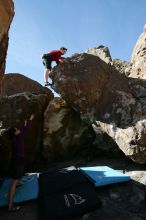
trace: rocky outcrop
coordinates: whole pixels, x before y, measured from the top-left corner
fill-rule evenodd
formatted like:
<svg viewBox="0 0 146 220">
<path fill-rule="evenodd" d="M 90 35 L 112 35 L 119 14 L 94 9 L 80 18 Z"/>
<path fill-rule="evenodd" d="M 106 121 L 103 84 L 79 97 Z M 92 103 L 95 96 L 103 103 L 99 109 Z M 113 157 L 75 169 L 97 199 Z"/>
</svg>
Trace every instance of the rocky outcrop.
<svg viewBox="0 0 146 220">
<path fill-rule="evenodd" d="M 144 79 L 146 79 L 146 24 L 145 24 L 143 33 L 140 36 L 133 50 L 131 60 L 132 64 L 132 68 L 131 72 L 130 77 Z"/>
<path fill-rule="evenodd" d="M 126 74 L 124 75 L 129 76 L 130 75 L 132 63 L 125 61 L 123 61 L 119 59 L 112 59 L 112 61 L 111 65 L 113 65 L 118 71 L 119 72 L 122 74 Z"/>
<path fill-rule="evenodd" d="M 63 99 L 59 98 L 54 98 L 49 104 L 44 114 L 44 118 L 43 139 L 43 148 L 44 148 L 43 152 L 44 156 L 48 162 L 56 161 L 67 160 L 83 156 L 83 155 L 87 150 L 92 152 L 93 142 L 95 139 L 95 134 L 91 126 L 89 126 L 83 122 L 80 118 L 79 114 L 78 114 L 68 106 L 66 102 Z"/>
<path fill-rule="evenodd" d="M 17 93 L 28 92 L 35 94 L 44 94 L 48 95 L 48 96 L 50 100 L 53 99 L 54 95 L 48 88 L 42 86 L 42 85 L 35 81 L 21 74 L 16 73 L 12 73 L 10 74 L 5 74 L 3 80 L 2 88 L 2 92 L 3 96 L 7 96 L 12 95 Z"/>
<path fill-rule="evenodd" d="M 101 45 L 99 46 L 94 48 L 90 48 L 84 52 L 92 55 L 97 56 L 102 60 L 108 64 L 113 65 L 111 66 L 115 66 L 113 67 L 119 71 L 117 72 L 119 72 L 126 75 L 127 77 L 130 74 L 131 68 L 132 63 L 131 62 L 123 61 L 119 59 L 112 59 L 111 55 L 110 54 L 109 48 L 105 46 Z"/>
<path fill-rule="evenodd" d="M 5 74 L 3 78 L 2 91 L 3 98 L 1 99 L 0 106 L 0 172 L 7 171 L 9 166 L 11 151 L 11 144 L 8 140 L 8 128 L 12 126 L 20 127 L 23 126 L 24 121 L 30 114 L 35 113 L 35 119 L 25 144 L 26 146 L 26 167 L 34 163 L 37 157 L 41 157 L 41 150 L 43 143 L 43 115 L 46 108 L 48 104 L 54 97 L 53 93 L 48 89 L 42 86 L 37 82 L 26 77 L 20 74 L 16 74 Z"/>
<path fill-rule="evenodd" d="M 144 32 L 140 37 L 133 51 L 131 62 L 126 62 L 116 59 L 112 59 L 108 48 L 102 45 L 98 47 L 89 49 L 84 54 L 76 54 L 71 57 L 66 59 L 52 70 L 52 76 L 53 83 L 52 88 L 61 95 L 62 99 L 53 99 L 53 95 L 51 91 L 39 85 L 38 83 L 18 74 L 9 74 L 3 77 L 3 83 L 0 88 L 3 93 L 4 98 L 1 102 L 0 110 L 2 113 L 0 117 L 1 123 L 1 132 L 7 130 L 7 120 L 9 119 L 8 127 L 15 123 L 19 118 L 24 119 L 19 116 L 29 112 L 24 107 L 35 106 L 42 116 L 45 110 L 44 132 L 44 141 L 43 152 L 47 159 L 51 161 L 53 157 L 54 159 L 60 158 L 64 159 L 75 156 L 84 145 L 88 148 L 90 144 L 94 147 L 97 143 L 97 135 L 104 143 L 103 134 L 108 134 L 124 153 L 133 160 L 139 163 L 146 163 L 146 140 L 145 136 L 146 130 L 146 123 L 145 119 L 146 105 L 145 99 L 146 95 L 145 77 L 146 67 L 145 63 L 146 61 L 146 26 Z M 0 61 L 0 75 L 4 74 L 6 53 L 8 43 L 8 32 L 14 13 L 14 6 L 12 1 L 6 1 L 0 7 L 1 18 L 0 23 L 0 47 L 2 54 Z M 9 112 L 15 112 L 11 122 Z M 3 135 L 1 135 L 1 143 L 3 143 Z M 17 106 L 21 105 L 18 100 L 21 100 L 21 104 L 22 108 Z M 93 132 L 93 128 L 96 133 L 96 138 Z M 20 92 L 25 92 L 22 96 Z M 25 102 L 31 100 L 29 104 Z M 48 106 L 50 99 L 52 101 Z M 45 108 L 48 104 L 46 111 Z M 71 148 L 72 156 L 70 153 Z M 26 162 L 29 164 L 29 160 Z"/>
<path fill-rule="evenodd" d="M 131 105 L 133 106 L 135 103 L 129 87 L 128 78 L 123 75 L 119 74 L 115 69 L 108 65 L 99 58 L 95 56 L 87 54 L 81 54 L 66 60 L 61 64 L 53 70 L 52 77 L 54 81 L 54 88 L 57 92 L 61 94 L 62 98 L 72 107 L 78 112 L 79 112 L 83 120 L 90 123 L 94 122 L 97 118 L 102 121 L 107 121 L 107 122 L 112 120 L 118 123 L 122 127 L 126 126 L 131 119 L 130 113 Z M 126 102 L 129 100 L 129 103 Z"/>
<path fill-rule="evenodd" d="M 112 137 L 120 148 L 125 154 L 127 156 L 138 163 L 146 163 L 146 123 L 146 119 L 142 119 L 144 120 L 140 120 L 135 124 L 124 129 L 120 128 L 116 125 L 114 123 L 109 124 L 98 121 L 98 124 L 102 130 Z"/>
<path fill-rule="evenodd" d="M 5 1 L 1 1 L 0 6 L 0 78 L 1 80 L 3 73 L 4 75 L 5 67 L 6 57 L 8 45 L 8 33 L 10 26 L 11 23 L 14 15 L 14 5 L 13 0 L 3 0 Z"/>
<path fill-rule="evenodd" d="M 134 93 L 134 90 L 129 85 L 129 78 L 121 74 L 113 67 L 105 63 L 98 57 L 88 54 L 80 54 L 67 59 L 61 64 L 53 70 L 52 77 L 54 84 L 54 88 L 73 109 L 80 113 L 82 120 L 91 125 L 94 122 L 101 127 L 103 131 L 107 132 L 119 146 L 122 151 L 129 157 L 139 163 L 145 163 L 146 161 L 145 157 L 144 157 L 146 149 L 145 130 L 145 112 L 146 104 L 143 98 L 138 100 Z M 128 129 L 133 131 L 126 139 L 125 133 Z M 102 122 L 105 126 L 100 126 Z M 108 131 L 110 126 L 111 132 Z M 131 84 L 133 81 L 131 77 Z M 136 83 L 135 79 L 134 83 Z"/>
<path fill-rule="evenodd" d="M 27 118 L 33 113 L 35 114 L 35 118 L 33 122 L 32 127 L 26 139 L 25 147 L 26 157 L 26 164 L 27 166 L 35 162 L 36 162 L 36 158 L 37 158 L 41 151 L 42 144 L 43 138 L 42 140 L 43 122 L 43 114 L 47 105 L 48 105 L 49 100 L 48 96 L 44 94 L 36 95 L 29 93 L 20 93 L 14 95 L 3 98 L 0 104 L 0 172 L 3 172 L 8 170 L 9 163 L 10 161 L 11 149 L 11 143 L 8 139 L 8 128 L 12 126 L 17 127 L 22 127 L 24 124 L 25 119 Z"/>
<path fill-rule="evenodd" d="M 86 53 L 97 56 L 105 62 L 107 63 L 107 64 L 112 62 L 112 60 L 109 49 L 108 48 L 108 47 L 101 45 L 99 46 L 94 48 L 90 48 L 84 52 Z"/>
</svg>

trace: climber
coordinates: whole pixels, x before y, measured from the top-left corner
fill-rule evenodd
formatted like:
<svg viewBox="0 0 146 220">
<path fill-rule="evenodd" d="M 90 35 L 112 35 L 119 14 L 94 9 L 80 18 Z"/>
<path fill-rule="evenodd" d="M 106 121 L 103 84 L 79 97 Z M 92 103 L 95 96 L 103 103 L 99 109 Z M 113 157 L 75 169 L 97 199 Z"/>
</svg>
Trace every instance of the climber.
<svg viewBox="0 0 146 220">
<path fill-rule="evenodd" d="M 58 64 L 57 65 L 61 62 L 62 62 L 63 58 L 62 55 L 64 55 L 67 51 L 68 50 L 64 47 L 61 47 L 60 50 L 53 50 L 46 54 L 43 54 L 42 59 L 43 63 L 45 67 L 44 75 L 45 85 L 46 86 L 52 85 L 48 82 L 49 75 L 51 71 L 52 67 L 51 66 L 52 61 L 54 61 Z"/>
<path fill-rule="evenodd" d="M 14 204 L 14 197 L 16 189 L 16 187 L 20 184 L 20 180 L 21 178 L 24 174 L 24 148 L 25 148 L 24 144 L 24 140 L 31 126 L 33 118 L 35 117 L 34 114 L 32 114 L 29 119 L 26 119 L 23 127 L 21 128 L 11 127 L 9 130 L 9 138 L 11 141 L 12 148 L 11 167 L 10 166 L 12 181 L 10 188 L 9 195 L 9 206 L 8 210 L 11 211 L 16 211 L 20 209 L 20 207 L 15 205 Z"/>
</svg>

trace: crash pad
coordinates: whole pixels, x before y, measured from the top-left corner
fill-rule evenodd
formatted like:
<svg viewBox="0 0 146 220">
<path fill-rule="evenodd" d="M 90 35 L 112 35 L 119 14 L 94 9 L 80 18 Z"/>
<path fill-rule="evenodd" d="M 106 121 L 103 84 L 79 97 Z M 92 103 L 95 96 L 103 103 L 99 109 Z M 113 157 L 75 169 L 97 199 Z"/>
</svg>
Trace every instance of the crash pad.
<svg viewBox="0 0 146 220">
<path fill-rule="evenodd" d="M 38 197 L 38 174 L 27 174 L 21 178 L 22 185 L 17 187 L 16 188 L 16 192 L 14 198 L 14 202 L 16 203 L 25 201 L 35 199 Z M 3 206 L 8 205 L 9 196 L 9 192 L 10 186 L 12 182 L 12 179 L 8 178 L 6 178 L 2 183 L 0 187 L 0 206 Z"/>
<path fill-rule="evenodd" d="M 78 169 L 94 183 L 95 187 L 102 186 L 115 183 L 129 181 L 131 177 L 123 173 L 113 169 L 107 166 L 94 166 L 92 167 L 81 167 Z"/>
<path fill-rule="evenodd" d="M 52 220 L 69 219 L 72 217 L 80 216 L 98 208 L 102 205 L 98 197 L 98 195 L 94 188 L 90 183 L 90 182 L 86 176 L 82 174 L 80 170 L 76 169 L 69 170 L 67 169 L 60 169 L 62 170 L 51 171 L 40 174 L 39 181 L 39 218 L 41 220 L 46 220 L 50 219 Z"/>
</svg>

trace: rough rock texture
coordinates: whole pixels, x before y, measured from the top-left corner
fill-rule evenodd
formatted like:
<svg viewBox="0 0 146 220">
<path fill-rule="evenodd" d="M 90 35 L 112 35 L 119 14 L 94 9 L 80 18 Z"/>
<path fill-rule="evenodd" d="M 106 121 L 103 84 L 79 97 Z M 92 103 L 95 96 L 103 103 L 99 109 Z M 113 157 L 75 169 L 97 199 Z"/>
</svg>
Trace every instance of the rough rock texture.
<svg viewBox="0 0 146 220">
<path fill-rule="evenodd" d="M 131 60 L 132 64 L 132 68 L 131 72 L 130 77 L 144 79 L 146 79 L 146 25 L 145 23 L 144 30 L 144 31 L 140 36 L 133 50 Z"/>
<path fill-rule="evenodd" d="M 129 85 L 129 78 L 121 74 L 113 67 L 105 63 L 98 57 L 88 54 L 80 54 L 67 59 L 52 71 L 52 77 L 54 84 L 53 88 L 59 93 L 60 93 L 64 100 L 81 115 L 82 120 L 90 124 L 94 122 L 104 131 L 113 138 L 123 152 L 134 160 L 139 163 L 146 163 L 146 158 L 144 155 L 146 150 L 145 129 L 145 112 L 146 104 L 143 98 L 139 100 L 135 95 L 134 90 Z M 131 132 L 126 139 L 125 133 L 129 129 Z M 136 83 L 135 79 L 130 79 L 132 85 L 132 82 Z"/>
<path fill-rule="evenodd" d="M 21 74 L 16 73 L 13 73 L 9 74 L 5 74 L 3 80 L 2 88 L 2 92 L 3 96 L 7 96 L 12 95 L 17 93 L 28 92 L 35 94 L 47 94 L 50 100 L 53 99 L 54 96 L 52 92 L 47 88 L 42 86 L 42 85 L 35 81 Z"/>
<path fill-rule="evenodd" d="M 105 46 L 101 45 L 99 46 L 94 48 L 90 48 L 84 52 L 92 55 L 97 56 L 101 59 L 108 64 L 110 64 L 116 68 L 119 72 L 126 75 L 127 77 L 130 74 L 131 68 L 132 63 L 125 61 L 123 61 L 119 59 L 112 59 L 111 55 L 110 54 L 109 48 Z"/>
<path fill-rule="evenodd" d="M 42 141 L 43 119 L 43 114 L 47 105 L 49 101 L 49 99 L 47 95 L 34 95 L 30 93 L 20 93 L 18 94 L 3 98 L 1 103 L 0 104 L 0 172 L 3 172 L 8 170 L 9 163 L 10 159 L 11 148 L 10 143 L 8 140 L 8 128 L 12 126 L 21 127 L 24 125 L 24 122 L 26 118 L 28 118 L 33 112 L 35 115 L 35 119 L 34 119 L 32 127 L 26 139 L 25 147 L 26 153 L 26 165 L 30 165 L 31 164 L 35 161 L 42 146 Z"/>
<path fill-rule="evenodd" d="M 132 63 L 126 61 L 122 61 L 119 59 L 112 59 L 112 61 L 111 65 L 112 65 L 121 73 L 126 75 L 127 76 L 131 75 L 130 74 Z"/>
<path fill-rule="evenodd" d="M 108 47 L 101 45 L 100 46 L 93 48 L 91 48 L 85 51 L 85 53 L 86 53 L 97 56 L 105 62 L 107 63 L 107 64 L 112 62 L 112 60 L 109 49 L 108 48 Z"/>
<path fill-rule="evenodd" d="M 133 126 L 129 126 L 128 128 L 123 129 L 118 127 L 113 124 L 101 123 L 103 122 L 99 121 L 98 122 L 102 130 L 110 135 L 116 142 L 120 148 L 125 154 L 126 155 L 131 158 L 135 161 L 139 163 L 146 163 L 146 146 L 145 148 L 146 142 L 146 119 L 139 121 Z"/>
<path fill-rule="evenodd" d="M 14 15 L 14 4 L 12 0 L 3 0 L 5 1 L 1 1 L 0 6 L 0 78 L 1 80 L 3 73 L 4 75 L 5 67 L 5 61 L 7 52 L 8 44 L 8 33 L 10 26 L 11 23 Z"/>
<path fill-rule="evenodd" d="M 80 118 L 79 114 L 77 114 L 73 109 L 69 108 L 65 101 L 60 98 L 54 98 L 49 104 L 44 114 L 43 144 L 44 150 L 44 157 L 50 162 L 54 161 L 67 160 L 71 159 L 75 157 L 81 157 L 86 150 L 92 151 L 93 143 L 95 139 L 95 134 L 92 128 L 92 126 L 89 126 L 83 122 Z"/>
<path fill-rule="evenodd" d="M 33 163 L 38 156 L 41 157 L 41 151 L 43 139 L 43 116 L 45 109 L 50 101 L 52 100 L 54 96 L 52 92 L 48 89 L 42 86 L 37 82 L 26 77 L 20 74 L 12 74 L 5 74 L 3 78 L 2 90 L 2 94 L 3 98 L 1 99 L 0 106 L 0 171 L 3 172 L 8 170 L 9 163 L 11 150 L 10 147 L 10 142 L 7 141 L 7 129 L 11 126 L 22 126 L 24 119 L 34 112 L 36 116 L 34 122 L 34 124 L 29 136 L 27 141 L 26 139 L 26 165 L 28 166 Z M 9 161 L 6 165 L 5 161 Z"/>
<path fill-rule="evenodd" d="M 54 89 L 61 94 L 61 95 L 67 102 L 71 106 L 77 111 L 81 114 L 82 119 L 90 123 L 96 121 L 97 118 L 103 121 L 114 121 L 118 123 L 122 127 L 126 126 L 131 119 L 130 113 L 131 109 L 131 104 L 132 106 L 136 103 L 131 93 L 128 82 L 128 78 L 123 75 L 119 74 L 115 69 L 108 65 L 99 58 L 95 56 L 87 54 L 81 54 L 66 60 L 53 70 L 52 77 L 55 81 L 54 85 Z M 126 102 L 129 101 L 129 103 Z"/>
</svg>

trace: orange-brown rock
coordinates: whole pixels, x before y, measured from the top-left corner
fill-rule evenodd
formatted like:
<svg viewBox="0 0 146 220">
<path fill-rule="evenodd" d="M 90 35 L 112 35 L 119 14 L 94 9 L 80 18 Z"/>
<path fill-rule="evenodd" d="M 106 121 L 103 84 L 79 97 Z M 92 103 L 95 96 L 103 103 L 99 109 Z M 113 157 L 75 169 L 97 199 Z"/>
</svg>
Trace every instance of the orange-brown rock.
<svg viewBox="0 0 146 220">
<path fill-rule="evenodd" d="M 126 116 L 130 109 L 129 103 L 125 103 L 127 99 L 132 101 L 133 99 L 129 86 L 127 77 L 121 74 L 109 65 L 104 62 L 99 58 L 95 56 L 88 54 L 81 54 L 67 59 L 52 71 L 52 78 L 54 81 L 54 88 L 56 92 L 60 93 L 63 99 L 72 107 L 79 112 L 83 120 L 93 122 L 98 118 L 102 121 L 117 121 L 122 127 L 130 120 Z M 121 107 L 123 110 L 120 112 Z"/>
<path fill-rule="evenodd" d="M 14 5 L 13 0 L 4 0 L 0 2 L 0 54 L 0 79 L 4 73 L 5 69 L 6 55 L 7 53 L 8 43 L 9 37 L 8 39 L 8 34 L 10 26 L 11 23 L 14 15 Z"/>
<path fill-rule="evenodd" d="M 138 95 L 139 88 L 134 88 L 139 84 L 139 80 L 136 80 L 119 73 L 115 68 L 102 61 L 99 57 L 88 54 L 79 54 L 67 59 L 52 71 L 52 78 L 54 82 L 54 88 L 56 92 L 60 93 L 64 100 L 81 115 L 82 120 L 83 120 L 91 125 L 93 122 L 111 137 L 117 143 L 119 147 L 125 154 L 133 160 L 139 163 L 146 163 L 146 147 L 145 130 L 146 124 L 145 115 L 146 103 L 143 97 L 139 96 Z M 134 81 L 134 87 L 131 86 Z M 143 95 L 146 93 L 143 90 Z"/>
<path fill-rule="evenodd" d="M 54 95 L 51 90 L 47 89 L 49 88 L 44 87 L 36 81 L 33 80 L 21 74 L 16 73 L 12 73 L 10 74 L 5 74 L 3 79 L 2 88 L 2 92 L 3 96 L 7 96 L 12 95 L 17 93 L 28 92 L 35 94 L 47 94 L 49 99 L 53 99 Z"/>
</svg>

